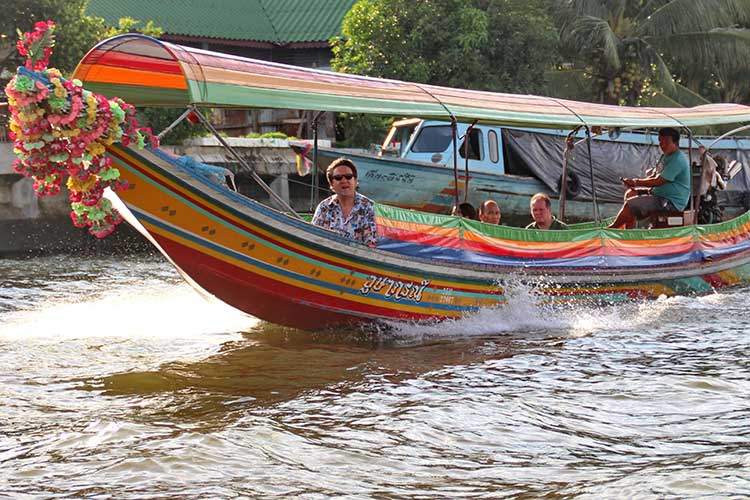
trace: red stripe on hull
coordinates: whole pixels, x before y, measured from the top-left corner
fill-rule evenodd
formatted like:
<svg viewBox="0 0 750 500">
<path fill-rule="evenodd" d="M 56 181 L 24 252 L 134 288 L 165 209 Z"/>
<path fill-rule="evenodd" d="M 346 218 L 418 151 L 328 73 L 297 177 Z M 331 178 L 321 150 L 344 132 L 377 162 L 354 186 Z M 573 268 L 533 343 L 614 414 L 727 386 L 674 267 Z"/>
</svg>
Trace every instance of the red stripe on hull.
<svg viewBox="0 0 750 500">
<path fill-rule="evenodd" d="M 291 252 L 332 265 L 365 274 L 371 274 L 372 269 L 360 267 L 353 262 L 338 262 L 320 255 L 316 255 L 302 249 L 293 247 L 281 240 L 270 237 L 259 232 L 248 226 L 246 221 L 236 221 L 224 215 L 208 204 L 197 198 L 186 193 L 179 193 L 156 177 L 151 169 L 144 169 L 130 161 L 115 148 L 109 148 L 108 152 L 123 163 L 124 167 L 129 168 L 144 175 L 176 197 L 185 199 L 218 218 L 233 226 L 252 234 L 260 239 L 274 244 Z M 124 200 L 139 207 L 136 199 L 129 199 L 127 192 L 120 195 Z M 458 291 L 475 292 L 476 290 L 467 288 L 451 287 L 451 290 Z M 378 271 L 384 275 L 392 276 L 394 272 L 388 271 Z M 448 288 L 433 284 L 431 288 L 436 290 Z"/>
<path fill-rule="evenodd" d="M 705 281 L 711 286 L 716 289 L 724 288 L 729 284 L 718 274 L 709 274 L 701 277 Z"/>
<path fill-rule="evenodd" d="M 377 321 L 376 316 L 382 319 L 413 320 L 436 319 L 436 317 L 396 310 L 386 309 L 332 297 L 274 280 L 232 265 L 169 239 L 153 234 L 159 244 L 175 263 L 204 289 L 229 305 L 269 322 L 306 330 L 317 330 L 333 326 Z M 363 313 L 371 317 L 362 317 L 333 311 L 333 308 Z"/>
<path fill-rule="evenodd" d="M 371 269 L 358 266 L 352 262 L 338 262 L 320 255 L 315 255 L 299 248 L 294 248 L 280 239 L 276 239 L 263 234 L 251 228 L 246 221 L 236 221 L 224 215 L 207 203 L 189 194 L 176 191 L 155 176 L 152 169 L 145 169 L 134 163 L 124 156 L 115 148 L 109 148 L 107 152 L 122 162 L 123 166 L 144 175 L 173 195 L 177 198 L 183 198 L 216 217 L 232 225 L 257 237 L 261 240 L 267 241 L 280 247 L 303 256 L 329 264 L 365 274 L 371 274 Z M 140 206 L 135 199 L 130 199 L 127 192 L 120 196 L 127 202 Z M 394 273 L 387 271 L 380 271 L 386 275 L 390 275 Z M 432 288 L 436 289 L 441 287 L 433 286 Z M 464 290 L 457 288 L 452 288 L 456 290 Z"/>
</svg>

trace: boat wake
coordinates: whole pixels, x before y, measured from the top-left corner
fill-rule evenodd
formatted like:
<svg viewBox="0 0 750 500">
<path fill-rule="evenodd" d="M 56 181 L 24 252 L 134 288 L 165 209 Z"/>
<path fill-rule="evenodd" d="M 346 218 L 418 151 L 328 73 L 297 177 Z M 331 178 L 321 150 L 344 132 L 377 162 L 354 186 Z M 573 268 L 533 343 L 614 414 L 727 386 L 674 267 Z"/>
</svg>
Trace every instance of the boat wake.
<svg viewBox="0 0 750 500">
<path fill-rule="evenodd" d="M 100 337 L 135 338 L 164 337 L 181 338 L 210 335 L 234 334 L 254 327 L 260 321 L 212 298 L 204 298 L 184 283 L 161 283 L 150 280 L 143 284 L 134 283 L 109 288 L 101 293 L 82 296 L 69 296 L 53 299 L 46 299 L 27 309 L 14 311 L 4 314 L 0 326 L 0 338 L 6 339 L 21 338 L 49 339 Z"/>
<path fill-rule="evenodd" d="M 507 303 L 494 308 L 484 309 L 457 319 L 431 323 L 409 323 L 386 322 L 392 336 L 404 341 L 415 342 L 443 339 L 504 335 L 537 335 L 561 337 L 580 337 L 603 331 L 621 330 L 624 323 L 633 328 L 641 328 L 659 321 L 675 309 L 692 308 L 704 303 L 711 308 L 723 295 L 718 294 L 701 297 L 680 297 L 668 298 L 663 296 L 656 300 L 621 303 L 610 305 L 552 304 L 535 292 L 535 287 L 520 282 L 506 288 Z"/>
</svg>

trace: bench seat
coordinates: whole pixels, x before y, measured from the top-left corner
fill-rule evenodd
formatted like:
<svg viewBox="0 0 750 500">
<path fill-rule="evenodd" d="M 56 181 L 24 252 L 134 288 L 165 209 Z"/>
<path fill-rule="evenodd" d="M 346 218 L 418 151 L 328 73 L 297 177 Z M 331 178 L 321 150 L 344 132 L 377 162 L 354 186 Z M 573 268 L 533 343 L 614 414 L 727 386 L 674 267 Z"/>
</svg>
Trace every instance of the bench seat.
<svg viewBox="0 0 750 500">
<path fill-rule="evenodd" d="M 690 210 L 683 211 L 662 211 L 653 213 L 649 217 L 650 225 L 649 227 L 654 229 L 659 228 L 666 228 L 687 226 L 695 223 L 695 218 L 694 211 Z"/>
</svg>

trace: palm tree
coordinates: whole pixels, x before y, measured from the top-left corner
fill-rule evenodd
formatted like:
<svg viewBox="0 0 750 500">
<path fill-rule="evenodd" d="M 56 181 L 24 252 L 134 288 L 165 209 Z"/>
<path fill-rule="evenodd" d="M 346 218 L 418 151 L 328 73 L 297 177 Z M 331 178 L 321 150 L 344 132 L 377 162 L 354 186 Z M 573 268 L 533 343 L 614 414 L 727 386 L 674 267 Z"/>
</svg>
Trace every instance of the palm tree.
<svg viewBox="0 0 750 500">
<path fill-rule="evenodd" d="M 636 105 L 660 92 L 677 103 L 694 104 L 703 100 L 695 93 L 701 82 L 722 80 L 716 76 L 736 73 L 736 68 L 750 68 L 750 31 L 738 26 L 750 26 L 750 0 L 556 0 L 559 11 L 558 22 L 563 50 L 589 80 L 593 99 L 603 103 Z"/>
</svg>

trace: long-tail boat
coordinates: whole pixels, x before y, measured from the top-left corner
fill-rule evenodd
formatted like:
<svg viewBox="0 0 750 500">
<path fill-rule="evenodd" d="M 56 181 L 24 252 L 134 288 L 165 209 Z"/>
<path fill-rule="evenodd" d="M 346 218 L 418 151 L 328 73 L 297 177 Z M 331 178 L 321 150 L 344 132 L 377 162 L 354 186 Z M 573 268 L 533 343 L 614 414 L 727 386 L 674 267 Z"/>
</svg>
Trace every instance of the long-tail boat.
<svg viewBox="0 0 750 500">
<path fill-rule="evenodd" d="M 380 242 L 372 249 L 245 197 L 228 187 L 221 174 L 193 162 L 176 159 L 161 151 L 112 145 L 107 149 L 130 188 L 118 193 L 133 220 L 187 278 L 223 301 L 263 320 L 304 329 L 317 329 L 341 324 L 393 320 L 424 320 L 453 318 L 503 304 L 515 284 L 530 286 L 543 300 L 560 301 L 586 300 L 617 301 L 709 292 L 748 281 L 750 274 L 750 212 L 719 224 L 683 226 L 663 229 L 609 230 L 598 222 L 564 231 L 540 231 L 490 225 L 458 218 L 377 205 L 376 212 Z M 750 122 L 750 108 L 734 104 L 715 104 L 685 109 L 617 107 L 534 96 L 469 91 L 300 68 L 180 46 L 133 33 L 102 41 L 85 56 L 74 74 L 87 89 L 143 106 L 183 106 L 206 122 L 200 108 L 285 108 L 414 116 L 429 119 L 472 121 L 512 126 L 562 128 L 627 127 L 689 127 Z"/>
</svg>

